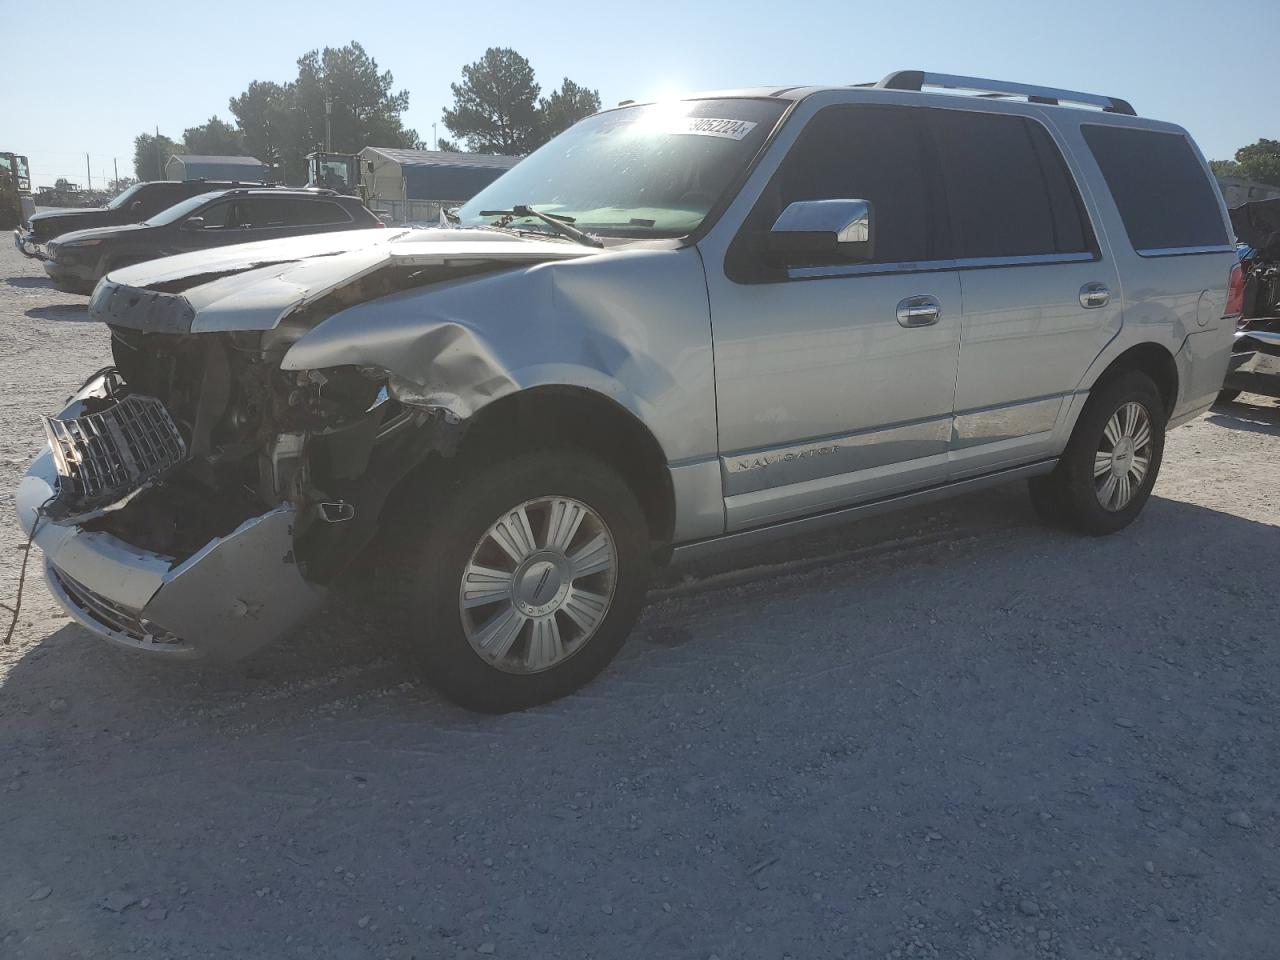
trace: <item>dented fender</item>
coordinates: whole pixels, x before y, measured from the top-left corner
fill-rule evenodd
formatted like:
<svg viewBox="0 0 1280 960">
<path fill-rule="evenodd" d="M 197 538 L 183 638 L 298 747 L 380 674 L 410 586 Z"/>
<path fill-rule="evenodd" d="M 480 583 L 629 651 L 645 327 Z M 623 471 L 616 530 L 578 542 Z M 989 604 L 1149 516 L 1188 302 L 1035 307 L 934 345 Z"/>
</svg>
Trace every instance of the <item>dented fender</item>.
<svg viewBox="0 0 1280 960">
<path fill-rule="evenodd" d="M 467 419 L 504 395 L 541 386 L 577 387 L 605 396 L 631 412 L 650 429 L 670 461 L 716 455 L 714 396 L 709 308 L 701 260 L 696 250 L 641 248 L 538 264 L 404 291 L 343 309 L 325 319 L 291 346 L 281 362 L 285 370 L 304 370 L 346 365 L 378 367 L 388 373 L 392 392 L 403 402 Z"/>
</svg>

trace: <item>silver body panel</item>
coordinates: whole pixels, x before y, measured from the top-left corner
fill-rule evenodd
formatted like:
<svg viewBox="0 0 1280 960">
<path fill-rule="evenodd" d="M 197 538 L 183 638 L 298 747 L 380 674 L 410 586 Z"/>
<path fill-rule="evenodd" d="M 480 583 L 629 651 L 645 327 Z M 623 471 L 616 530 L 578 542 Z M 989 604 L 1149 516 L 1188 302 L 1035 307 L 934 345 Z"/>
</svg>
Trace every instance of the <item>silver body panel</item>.
<svg viewBox="0 0 1280 960">
<path fill-rule="evenodd" d="M 540 387 L 570 388 L 606 399 L 642 423 L 665 455 L 674 493 L 676 554 L 686 555 L 1049 470 L 1064 448 L 1094 382 L 1129 347 L 1154 344 L 1174 358 L 1179 384 L 1169 423 L 1176 426 L 1207 409 L 1223 382 L 1232 342 L 1232 326 L 1221 318 L 1233 254 L 1223 247 L 1155 256 L 1135 252 L 1079 127 L 1088 122 L 1181 133 L 1180 128 L 1148 120 L 1035 104 L 886 89 L 772 88 L 750 94 L 791 100 L 789 114 L 716 221 L 689 243 L 630 243 L 597 250 L 553 240 L 519 240 L 485 231 L 372 231 L 311 237 L 157 261 L 111 274 L 93 297 L 95 315 L 124 324 L 154 306 L 193 332 L 275 329 L 298 308 L 385 265 L 493 263 L 494 272 L 406 290 L 338 310 L 296 339 L 283 360 L 289 371 L 355 364 L 388 371 L 391 390 L 406 402 L 466 420 L 500 397 Z M 1063 152 L 1097 239 L 1098 255 L 795 269 L 784 283 L 742 284 L 728 277 L 724 262 L 733 239 L 807 121 L 826 106 L 854 103 L 892 104 L 1012 114 L 1040 121 Z M 287 558 L 287 513 L 259 518 L 181 565 L 74 526 L 42 524 L 35 535 L 55 572 L 140 616 L 158 613 L 183 621 L 164 625 L 207 651 L 242 633 L 249 644 L 284 628 L 319 600 Z M 54 486 L 46 456 L 36 461 L 19 494 L 18 513 L 27 529 Z M 139 289 L 211 272 L 220 276 L 177 295 L 139 293 Z M 936 323 L 904 324 L 903 302 L 937 303 Z M 105 628 L 55 584 L 55 592 L 81 623 L 111 637 Z M 271 615 L 227 626 L 227 613 L 260 603 Z"/>
<path fill-rule="evenodd" d="M 306 582 L 292 558 L 294 510 L 286 504 L 250 520 L 181 561 L 135 547 L 105 532 L 86 530 L 77 525 L 50 523 L 39 515 L 40 507 L 54 495 L 58 481 L 51 454 L 47 451 L 34 461 L 16 492 L 16 513 L 23 529 L 44 554 L 46 579 L 55 598 L 79 624 L 126 649 L 169 659 L 237 660 L 263 647 L 316 611 L 324 600 L 324 592 Z"/>
</svg>

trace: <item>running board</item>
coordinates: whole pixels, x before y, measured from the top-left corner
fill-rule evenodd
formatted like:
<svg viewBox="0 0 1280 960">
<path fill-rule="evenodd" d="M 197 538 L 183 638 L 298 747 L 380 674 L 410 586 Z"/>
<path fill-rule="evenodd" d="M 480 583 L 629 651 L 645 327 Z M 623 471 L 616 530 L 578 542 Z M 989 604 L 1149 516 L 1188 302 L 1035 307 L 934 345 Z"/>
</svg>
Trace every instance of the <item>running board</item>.
<svg viewBox="0 0 1280 960">
<path fill-rule="evenodd" d="M 912 506 L 945 499 L 1017 480 L 1049 474 L 1059 462 L 1057 458 L 1017 467 L 814 515 L 779 522 L 677 546 L 672 549 L 670 562 L 672 566 L 698 561 L 721 553 L 755 546 L 778 540 L 811 533 L 827 528 Z"/>
</svg>

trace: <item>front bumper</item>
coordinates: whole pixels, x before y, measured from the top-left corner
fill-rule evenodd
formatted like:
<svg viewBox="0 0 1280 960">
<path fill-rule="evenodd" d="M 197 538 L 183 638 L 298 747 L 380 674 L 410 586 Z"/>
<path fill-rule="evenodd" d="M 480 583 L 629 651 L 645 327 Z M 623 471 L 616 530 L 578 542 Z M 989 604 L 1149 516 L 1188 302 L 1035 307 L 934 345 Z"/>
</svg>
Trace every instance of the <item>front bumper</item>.
<svg viewBox="0 0 1280 960">
<path fill-rule="evenodd" d="M 14 231 L 14 246 L 25 256 L 43 261 L 49 258 L 43 244 L 32 239 L 31 231 L 20 228 Z"/>
<path fill-rule="evenodd" d="M 96 264 L 65 263 L 47 256 L 42 259 L 42 265 L 47 275 L 57 289 L 65 292 L 90 295 L 96 283 Z"/>
<path fill-rule="evenodd" d="M 47 450 L 32 463 L 17 490 L 16 505 L 19 522 L 44 553 L 46 577 L 52 594 L 78 624 L 119 646 L 165 658 L 234 660 L 251 654 L 292 629 L 321 606 L 325 592 L 304 580 L 296 562 L 293 542 L 294 508 L 286 504 L 246 521 L 229 534 L 215 538 L 184 560 L 137 548 L 111 534 L 73 524 L 58 524 L 40 516 L 40 508 L 56 494 L 58 477 L 51 452 Z"/>
</svg>

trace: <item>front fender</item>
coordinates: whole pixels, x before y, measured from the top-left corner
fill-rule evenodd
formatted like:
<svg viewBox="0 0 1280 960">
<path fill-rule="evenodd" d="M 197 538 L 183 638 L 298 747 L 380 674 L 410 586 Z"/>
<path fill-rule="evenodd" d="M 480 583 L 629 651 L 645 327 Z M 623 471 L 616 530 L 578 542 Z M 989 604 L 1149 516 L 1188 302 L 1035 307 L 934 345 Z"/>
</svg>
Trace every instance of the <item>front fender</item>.
<svg viewBox="0 0 1280 960">
<path fill-rule="evenodd" d="M 715 456 L 715 425 L 709 318 L 705 284 L 696 250 L 644 250 L 533 266 L 409 290 L 346 308 L 321 322 L 288 349 L 281 366 L 290 371 L 346 365 L 370 366 L 389 371 L 393 393 L 406 402 L 443 409 L 462 420 L 470 417 L 492 401 L 516 391 L 545 386 L 574 386 L 602 394 L 632 412 L 650 429 L 670 461 Z"/>
</svg>

